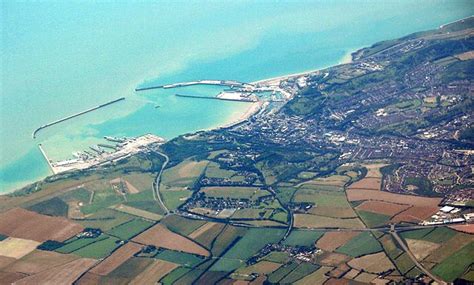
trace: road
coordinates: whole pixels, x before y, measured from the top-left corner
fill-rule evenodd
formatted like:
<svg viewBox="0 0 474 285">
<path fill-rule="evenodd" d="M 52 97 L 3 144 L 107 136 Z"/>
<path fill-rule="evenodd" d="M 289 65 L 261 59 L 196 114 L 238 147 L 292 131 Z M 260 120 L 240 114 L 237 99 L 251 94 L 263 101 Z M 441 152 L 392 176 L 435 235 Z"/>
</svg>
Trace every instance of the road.
<svg viewBox="0 0 474 285">
<path fill-rule="evenodd" d="M 165 161 L 162 166 L 152 185 L 154 198 L 159 204 L 161 208 L 165 211 L 165 215 L 169 214 L 170 212 L 162 200 L 162 198 L 159 191 L 161 179 L 163 173 L 169 161 L 169 157 L 165 154 L 156 150 L 153 151 L 165 158 Z"/>
<path fill-rule="evenodd" d="M 425 274 L 439 284 L 446 285 L 448 284 L 435 275 L 433 274 L 422 265 L 416 258 L 400 237 L 397 232 L 394 224 L 392 224 L 389 232 L 401 247 L 408 255 L 419 269 Z"/>
</svg>

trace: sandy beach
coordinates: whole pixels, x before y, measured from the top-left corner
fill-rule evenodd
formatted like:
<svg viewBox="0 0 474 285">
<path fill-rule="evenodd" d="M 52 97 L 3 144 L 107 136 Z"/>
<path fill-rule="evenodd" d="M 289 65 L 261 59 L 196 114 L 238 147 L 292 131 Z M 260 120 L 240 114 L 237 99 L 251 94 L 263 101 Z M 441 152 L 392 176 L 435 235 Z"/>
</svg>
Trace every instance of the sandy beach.
<svg viewBox="0 0 474 285">
<path fill-rule="evenodd" d="M 256 113 L 264 106 L 264 102 L 260 101 L 252 103 L 247 103 L 250 105 L 249 106 L 244 113 L 235 113 L 231 115 L 231 121 L 228 123 L 218 127 L 219 128 L 227 128 L 242 122 L 246 120 Z"/>
</svg>

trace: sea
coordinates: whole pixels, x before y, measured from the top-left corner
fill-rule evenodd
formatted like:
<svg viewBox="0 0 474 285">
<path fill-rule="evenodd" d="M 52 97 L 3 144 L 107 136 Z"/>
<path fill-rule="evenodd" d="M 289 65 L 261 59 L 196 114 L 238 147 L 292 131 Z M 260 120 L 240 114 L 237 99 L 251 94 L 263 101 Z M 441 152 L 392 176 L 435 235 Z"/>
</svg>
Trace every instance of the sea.
<svg viewBox="0 0 474 285">
<path fill-rule="evenodd" d="M 91 145 L 104 142 L 103 136 L 135 136 L 150 133 L 169 139 L 180 135 L 227 124 L 248 110 L 248 103 L 175 97 L 176 90 L 155 90 L 135 92 L 135 87 L 205 79 L 224 79 L 248 82 L 321 68 L 337 64 L 353 51 L 376 42 L 395 38 L 418 31 L 436 28 L 442 25 L 474 14 L 474 2 L 461 0 L 404 0 L 370 1 L 366 0 L 320 1 L 297 0 L 293 1 L 213 1 L 46 1 L 1 1 L 1 13 L 0 64 L 1 68 L 0 99 L 0 193 L 7 193 L 52 174 L 38 147 L 41 143 L 49 158 L 54 161 L 71 158 L 73 152 L 87 150 Z M 33 130 L 44 124 L 120 97 L 126 97 L 125 100 L 56 125 L 39 132 L 36 139 L 31 138 Z M 223 88 L 195 86 L 179 89 L 180 94 L 214 96 Z"/>
</svg>

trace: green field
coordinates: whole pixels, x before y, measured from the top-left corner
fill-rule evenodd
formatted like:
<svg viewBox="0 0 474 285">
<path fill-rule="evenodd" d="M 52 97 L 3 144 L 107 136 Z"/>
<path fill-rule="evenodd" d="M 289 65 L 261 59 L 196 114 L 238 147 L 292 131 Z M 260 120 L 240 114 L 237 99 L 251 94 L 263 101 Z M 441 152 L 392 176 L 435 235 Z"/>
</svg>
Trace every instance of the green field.
<svg viewBox="0 0 474 285">
<path fill-rule="evenodd" d="M 284 284 L 290 284 L 310 274 L 320 268 L 320 267 L 321 266 L 310 263 L 308 263 L 304 262 L 300 264 L 292 271 L 282 279 L 281 279 L 279 283 Z"/>
<path fill-rule="evenodd" d="M 256 253 L 267 244 L 278 242 L 283 237 L 285 230 L 283 229 L 276 229 L 250 228 L 247 232 L 233 247 L 224 254 L 223 259 L 221 259 L 214 264 L 211 269 L 213 271 L 224 271 L 228 272 L 236 269 L 246 260 Z"/>
<path fill-rule="evenodd" d="M 206 223 L 205 221 L 199 220 L 188 219 L 177 215 L 170 215 L 161 221 L 162 225 L 163 224 L 169 229 L 174 232 L 185 236 L 189 235 L 191 233 Z"/>
<path fill-rule="evenodd" d="M 421 240 L 425 236 L 432 231 L 433 231 L 433 228 L 424 228 L 426 229 L 422 229 L 407 231 L 405 231 L 403 232 L 399 235 L 405 239 L 416 239 Z"/>
<path fill-rule="evenodd" d="M 134 172 L 121 177 L 130 183 L 136 188 L 140 191 L 152 191 L 152 184 L 156 176 L 150 173 L 142 173 Z"/>
<path fill-rule="evenodd" d="M 187 267 L 192 267 L 196 266 L 204 261 L 205 259 L 199 256 L 187 253 L 170 250 L 164 249 L 164 250 L 155 255 L 155 258 L 175 263 L 180 264 Z"/>
<path fill-rule="evenodd" d="M 363 221 L 369 228 L 376 227 L 384 225 L 388 222 L 389 222 L 391 217 L 386 215 L 371 212 L 365 211 L 357 211 L 358 214 Z"/>
<path fill-rule="evenodd" d="M 402 254 L 394 260 L 397 268 L 402 274 L 405 274 L 411 270 L 415 265 L 408 255 L 409 254 L 404 253 Z"/>
<path fill-rule="evenodd" d="M 153 223 L 146 221 L 142 219 L 135 219 L 130 221 L 113 228 L 107 232 L 109 234 L 113 236 L 115 236 L 123 240 L 127 240 L 131 238 L 145 230 L 153 225 Z"/>
<path fill-rule="evenodd" d="M 443 243 L 447 241 L 456 235 L 457 232 L 447 227 L 438 227 L 423 237 L 422 239 L 428 241 L 438 243 Z"/>
<path fill-rule="evenodd" d="M 95 213 L 102 209 L 104 209 L 110 206 L 120 203 L 124 201 L 122 196 L 119 196 L 114 190 L 110 189 L 103 189 L 105 190 L 101 190 L 95 191 L 95 192 L 93 200 L 91 204 L 87 204 L 82 207 L 81 210 L 84 214 L 88 214 Z"/>
<path fill-rule="evenodd" d="M 400 249 L 394 241 L 392 237 L 389 235 L 383 235 L 379 240 L 382 244 L 383 247 L 385 251 L 392 260 L 393 260 L 399 256 L 403 253 L 403 250 Z"/>
<path fill-rule="evenodd" d="M 173 284 L 179 279 L 193 269 L 186 267 L 179 267 L 177 268 L 168 274 L 160 280 L 160 283 L 164 285 L 169 285 Z"/>
<path fill-rule="evenodd" d="M 92 243 L 101 241 L 108 238 L 107 237 L 107 236 L 102 235 L 96 238 L 78 238 L 74 237 L 69 240 L 65 241 L 65 245 L 61 247 L 56 250 L 57 252 L 64 253 L 66 254 L 71 253 Z"/>
<path fill-rule="evenodd" d="M 343 253 L 353 257 L 356 257 L 368 254 L 377 252 L 382 251 L 382 248 L 378 241 L 376 240 L 370 232 L 363 232 L 353 238 L 348 242 L 342 246 L 337 249 L 336 252 Z"/>
<path fill-rule="evenodd" d="M 457 278 L 461 276 L 472 263 L 474 254 L 474 243 L 473 241 L 445 259 L 440 263 L 433 268 L 432 272 L 442 278 L 446 281 L 452 282 Z"/>
<path fill-rule="evenodd" d="M 149 258 L 143 258 L 131 257 L 122 264 L 106 276 L 111 280 L 103 283 L 110 284 L 128 284 L 134 277 L 138 275 L 145 270 L 148 266 L 152 264 L 153 259 Z M 120 283 L 116 281 L 120 279 Z"/>
<path fill-rule="evenodd" d="M 289 259 L 290 258 L 288 253 L 284 252 L 278 252 L 274 251 L 272 252 L 271 252 L 262 259 L 264 260 L 279 263 L 285 264 Z"/>
<path fill-rule="evenodd" d="M 97 212 L 90 216 L 86 219 L 77 221 L 85 227 L 98 228 L 104 231 L 108 230 L 114 227 L 131 220 L 136 217 L 125 213 L 124 213 L 111 209 L 104 209 Z"/>
<path fill-rule="evenodd" d="M 97 259 L 102 258 L 110 254 L 114 249 L 118 247 L 117 241 L 120 241 L 116 238 L 108 236 L 104 234 L 96 238 L 79 238 L 81 239 L 75 237 L 67 241 L 65 245 L 55 250 L 60 253 L 72 253 L 79 256 L 84 257 L 93 258 Z"/>
<path fill-rule="evenodd" d="M 81 202 L 85 204 L 86 203 L 88 203 L 91 195 L 91 192 L 83 188 L 79 188 L 79 189 L 67 192 L 57 197 L 59 198 L 66 202 L 75 201 Z"/>
<path fill-rule="evenodd" d="M 300 230 L 299 230 L 292 230 L 290 234 L 287 239 L 282 243 L 286 245 L 297 246 L 302 246 L 313 247 L 315 243 L 319 238 L 323 236 L 325 232 L 323 231 Z"/>
<path fill-rule="evenodd" d="M 234 175 L 237 173 L 234 171 L 224 169 L 220 168 L 219 164 L 215 163 L 216 162 L 211 162 L 207 167 L 205 173 L 206 177 L 213 178 L 229 178 Z"/>
<path fill-rule="evenodd" d="M 107 237 L 107 238 L 90 244 L 77 250 L 72 253 L 83 257 L 98 259 L 103 258 L 109 255 L 112 251 L 116 249 L 119 245 L 118 246 L 119 239 L 112 237 Z"/>
<path fill-rule="evenodd" d="M 217 237 L 214 242 L 213 242 L 211 251 L 214 256 L 218 256 L 219 255 L 229 247 L 236 239 L 245 235 L 248 230 L 246 228 L 240 227 L 235 227 L 230 225 L 226 225 L 224 229 L 222 231 Z"/>
<path fill-rule="evenodd" d="M 55 198 L 40 202 L 29 207 L 26 209 L 42 214 L 52 216 L 58 216 L 67 217 L 68 213 L 68 204 L 59 198 L 55 197 Z"/>
<path fill-rule="evenodd" d="M 186 199 L 190 197 L 192 194 L 192 192 L 188 190 L 173 190 L 171 191 L 161 191 L 161 193 L 163 200 L 165 204 L 168 208 L 169 210 L 173 210 L 177 208 L 186 201 Z"/>
<path fill-rule="evenodd" d="M 281 267 L 275 271 L 270 274 L 269 273 L 268 280 L 270 283 L 279 284 L 280 281 L 291 273 L 294 269 L 298 267 L 298 263 L 291 261 L 291 262 Z"/>
</svg>

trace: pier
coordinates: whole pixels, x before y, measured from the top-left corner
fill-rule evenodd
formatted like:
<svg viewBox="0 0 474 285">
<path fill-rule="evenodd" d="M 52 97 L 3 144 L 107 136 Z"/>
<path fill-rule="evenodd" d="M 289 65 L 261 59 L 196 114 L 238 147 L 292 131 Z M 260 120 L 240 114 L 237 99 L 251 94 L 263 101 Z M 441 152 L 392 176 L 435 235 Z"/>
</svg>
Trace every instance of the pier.
<svg viewBox="0 0 474 285">
<path fill-rule="evenodd" d="M 41 126 L 33 131 L 32 136 L 33 140 L 34 139 L 36 138 L 36 134 L 41 130 L 46 128 L 60 123 L 68 120 L 82 115 L 99 109 L 115 103 L 121 101 L 125 100 L 125 97 L 121 97 L 121 98 L 113 100 L 108 102 L 89 109 L 83 111 L 57 120 L 47 124 Z"/>
<path fill-rule="evenodd" d="M 149 90 L 156 89 L 160 89 L 164 87 L 161 85 L 156 85 L 158 86 L 143 87 L 135 88 L 135 90 L 136 92 Z"/>
<path fill-rule="evenodd" d="M 195 95 L 176 94 L 174 95 L 178 97 L 191 98 L 204 99 L 219 100 L 226 101 L 243 102 L 247 102 L 252 103 L 257 101 L 249 99 L 248 99 L 244 97 L 240 99 L 224 98 L 218 97 L 214 97 Z"/>
<path fill-rule="evenodd" d="M 42 147 L 41 143 L 40 145 L 39 143 L 38 146 L 43 156 L 48 164 L 48 165 L 52 171 L 54 175 L 55 174 L 56 174 L 55 170 L 51 162 L 47 156 L 46 153 Z"/>
<path fill-rule="evenodd" d="M 207 85 L 228 86 L 232 88 L 235 87 L 243 87 L 248 84 L 233 80 L 197 80 L 199 81 L 194 81 L 177 83 L 165 85 L 161 85 L 145 87 L 136 88 L 135 90 L 136 92 L 154 89 L 162 89 L 160 88 L 167 89 L 176 88 L 197 85 Z"/>
</svg>

